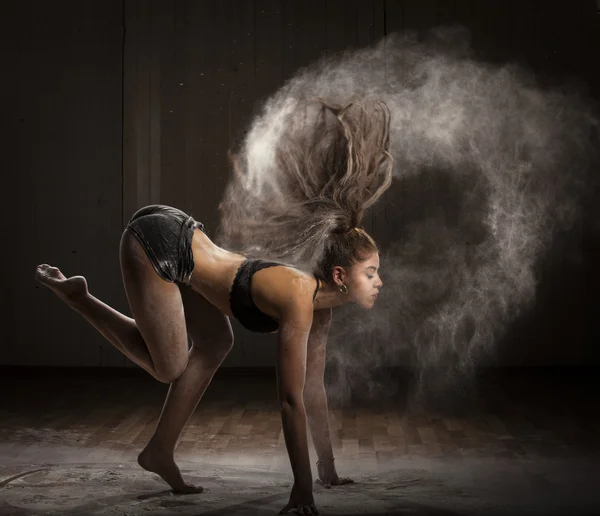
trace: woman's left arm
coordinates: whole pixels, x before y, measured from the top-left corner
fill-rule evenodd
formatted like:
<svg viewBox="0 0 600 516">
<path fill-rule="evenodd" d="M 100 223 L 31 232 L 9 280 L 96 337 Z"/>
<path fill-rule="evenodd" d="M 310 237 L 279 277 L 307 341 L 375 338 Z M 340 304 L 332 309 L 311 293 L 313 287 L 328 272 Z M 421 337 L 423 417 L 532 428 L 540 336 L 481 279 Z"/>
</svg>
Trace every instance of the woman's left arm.
<svg viewBox="0 0 600 516">
<path fill-rule="evenodd" d="M 318 459 L 317 465 L 319 480 L 326 486 L 346 484 L 354 481 L 348 478 L 340 478 L 337 474 L 335 467 L 328 420 L 328 411 L 327 398 L 324 383 L 327 338 L 331 322 L 332 309 L 315 310 L 313 317 L 313 321 L 308 340 L 305 384 L 303 393 L 305 409 L 312 438 Z"/>
</svg>

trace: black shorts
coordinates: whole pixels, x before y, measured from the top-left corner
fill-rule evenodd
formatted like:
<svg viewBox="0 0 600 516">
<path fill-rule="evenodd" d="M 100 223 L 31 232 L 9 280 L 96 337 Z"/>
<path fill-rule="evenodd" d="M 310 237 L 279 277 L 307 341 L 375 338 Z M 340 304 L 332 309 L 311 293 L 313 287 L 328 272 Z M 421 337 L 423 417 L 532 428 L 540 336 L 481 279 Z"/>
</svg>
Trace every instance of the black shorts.
<svg viewBox="0 0 600 516">
<path fill-rule="evenodd" d="M 150 205 L 142 208 L 133 215 L 126 227 L 133 233 L 144 249 L 158 275 L 166 281 L 188 285 L 194 268 L 193 256 L 191 243 L 194 231 L 197 227 L 204 232 L 204 225 L 180 210 L 175 208 L 163 205 Z"/>
</svg>

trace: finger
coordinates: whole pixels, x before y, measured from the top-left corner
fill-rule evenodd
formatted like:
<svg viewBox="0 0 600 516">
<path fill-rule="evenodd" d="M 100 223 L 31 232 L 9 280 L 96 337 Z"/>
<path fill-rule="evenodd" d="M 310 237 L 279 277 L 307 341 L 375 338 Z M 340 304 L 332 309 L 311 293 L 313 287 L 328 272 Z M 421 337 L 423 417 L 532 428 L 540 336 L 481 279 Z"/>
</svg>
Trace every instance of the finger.
<svg viewBox="0 0 600 516">
<path fill-rule="evenodd" d="M 302 514 L 309 516 L 313 516 L 318 514 L 318 511 L 317 511 L 315 506 L 311 504 L 310 506 L 302 506 Z"/>
</svg>

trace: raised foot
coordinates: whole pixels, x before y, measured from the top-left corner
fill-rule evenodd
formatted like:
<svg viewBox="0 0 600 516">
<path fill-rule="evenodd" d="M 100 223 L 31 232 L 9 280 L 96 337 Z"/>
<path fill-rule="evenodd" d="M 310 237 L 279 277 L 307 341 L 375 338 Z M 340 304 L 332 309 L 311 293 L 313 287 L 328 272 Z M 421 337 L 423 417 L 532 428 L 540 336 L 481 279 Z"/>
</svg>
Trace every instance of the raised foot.
<svg viewBox="0 0 600 516">
<path fill-rule="evenodd" d="M 203 488 L 186 482 L 182 478 L 179 468 L 175 463 L 172 454 L 152 451 L 147 448 L 142 451 L 138 457 L 138 463 L 143 469 L 157 474 L 166 482 L 170 485 L 174 493 L 185 494 L 194 494 L 203 492 Z"/>
<path fill-rule="evenodd" d="M 67 279 L 58 268 L 45 264 L 37 265 L 35 276 L 36 281 L 49 288 L 62 299 L 66 301 L 71 301 L 84 296 L 88 293 L 87 280 L 82 276 L 73 276 Z"/>
</svg>

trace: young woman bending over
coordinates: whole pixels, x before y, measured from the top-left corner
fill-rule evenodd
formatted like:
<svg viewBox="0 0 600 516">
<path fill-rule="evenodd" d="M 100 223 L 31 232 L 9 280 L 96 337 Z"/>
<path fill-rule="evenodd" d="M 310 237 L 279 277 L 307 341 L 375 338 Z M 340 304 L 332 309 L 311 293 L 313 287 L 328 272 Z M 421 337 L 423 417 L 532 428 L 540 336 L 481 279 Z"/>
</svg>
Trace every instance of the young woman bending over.
<svg viewBox="0 0 600 516">
<path fill-rule="evenodd" d="M 83 276 L 65 277 L 59 269 L 45 264 L 37 266 L 36 278 L 87 320 L 120 351 L 158 380 L 171 385 L 153 436 L 137 459 L 144 469 L 157 473 L 178 493 L 198 493 L 203 489 L 185 482 L 174 459 L 174 451 L 181 432 L 218 368 L 232 348 L 233 335 L 229 317 L 234 317 L 251 332 L 278 333 L 276 371 L 283 430 L 294 478 L 290 500 L 283 512 L 296 508 L 308 514 L 317 514 L 312 492 L 312 478 L 308 451 L 307 424 L 310 429 L 317 454 L 319 479 L 327 486 L 352 482 L 336 473 L 329 431 L 324 376 L 326 343 L 333 307 L 352 301 L 366 309 L 373 307 L 382 284 L 379 274 L 379 253 L 375 242 L 364 230 L 357 227 L 365 208 L 389 186 L 389 169 L 383 184 L 369 192 L 367 182 L 356 179 L 362 198 L 337 196 L 337 213 L 320 213 L 329 223 L 315 270 L 311 273 L 284 262 L 263 259 L 225 249 L 215 244 L 204 232 L 204 225 L 180 210 L 162 204 L 143 207 L 132 217 L 122 235 L 119 252 L 123 283 L 133 318 L 123 315 L 92 295 Z M 374 155 L 387 154 L 385 144 Z M 352 141 L 348 134 L 342 134 L 346 141 Z M 193 345 L 188 348 L 188 335 Z"/>
</svg>

